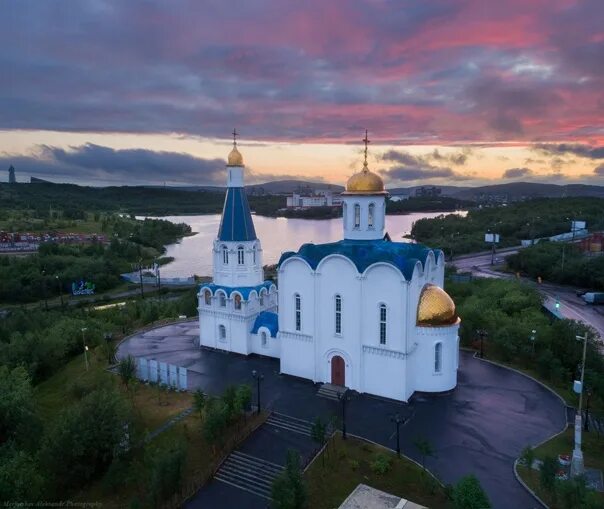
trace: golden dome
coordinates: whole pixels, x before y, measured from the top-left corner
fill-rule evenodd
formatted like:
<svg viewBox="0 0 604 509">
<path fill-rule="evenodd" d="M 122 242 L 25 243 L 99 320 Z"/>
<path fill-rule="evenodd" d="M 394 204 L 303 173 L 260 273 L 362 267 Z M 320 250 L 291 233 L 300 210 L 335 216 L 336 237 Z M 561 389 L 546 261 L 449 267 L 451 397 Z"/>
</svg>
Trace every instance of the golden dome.
<svg viewBox="0 0 604 509">
<path fill-rule="evenodd" d="M 384 183 L 380 176 L 372 172 L 365 165 L 363 170 L 351 176 L 347 182 L 345 194 L 385 194 Z"/>
<path fill-rule="evenodd" d="M 243 166 L 243 158 L 241 154 L 238 150 L 236 146 L 234 146 L 228 156 L 228 166 Z"/>
<path fill-rule="evenodd" d="M 454 325 L 458 319 L 454 302 L 448 294 L 441 288 L 432 284 L 426 284 L 422 290 L 419 301 L 417 313 L 417 325 L 427 327 Z"/>
</svg>

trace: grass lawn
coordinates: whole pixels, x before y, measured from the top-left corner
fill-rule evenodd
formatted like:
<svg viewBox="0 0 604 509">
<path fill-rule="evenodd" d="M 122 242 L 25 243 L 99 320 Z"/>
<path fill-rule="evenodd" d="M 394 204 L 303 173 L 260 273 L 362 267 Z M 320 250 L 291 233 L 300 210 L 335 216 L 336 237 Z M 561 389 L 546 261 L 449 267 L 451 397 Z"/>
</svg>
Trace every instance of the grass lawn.
<svg viewBox="0 0 604 509">
<path fill-rule="evenodd" d="M 585 466 L 591 468 L 597 468 L 604 471 L 604 438 L 600 437 L 594 432 L 582 433 L 582 447 L 584 458 Z M 571 454 L 574 447 L 574 428 L 571 427 L 563 433 L 546 442 L 535 449 L 535 458 L 542 459 L 547 456 L 551 456 L 556 457 L 560 454 Z M 539 472 L 535 470 L 518 465 L 517 470 L 522 479 L 545 501 L 552 503 L 548 496 L 541 488 L 539 482 Z M 603 507 L 604 507 L 604 494 L 601 494 Z M 554 503 L 551 508 L 557 507 Z"/>
<path fill-rule="evenodd" d="M 308 483 L 309 501 L 308 507 L 315 509 L 331 509 L 339 506 L 360 482 L 377 489 L 385 491 L 433 509 L 452 507 L 445 494 L 443 487 L 414 463 L 404 458 L 397 458 L 396 454 L 385 448 L 354 438 L 343 440 L 338 433 L 331 441 L 323 457 L 317 458 L 304 475 Z M 390 459 L 390 470 L 384 474 L 373 473 L 370 465 L 378 455 L 384 455 Z"/>
</svg>

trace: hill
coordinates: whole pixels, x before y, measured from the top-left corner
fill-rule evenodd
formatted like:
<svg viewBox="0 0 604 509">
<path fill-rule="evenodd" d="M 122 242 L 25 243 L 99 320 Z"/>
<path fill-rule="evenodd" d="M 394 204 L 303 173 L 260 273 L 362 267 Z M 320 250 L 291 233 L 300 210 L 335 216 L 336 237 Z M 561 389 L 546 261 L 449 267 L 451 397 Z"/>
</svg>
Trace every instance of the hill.
<svg viewBox="0 0 604 509">
<path fill-rule="evenodd" d="M 490 197 L 506 197 L 508 201 L 515 201 L 533 198 L 550 198 L 573 197 L 589 196 L 590 197 L 604 197 L 604 187 L 595 185 L 575 184 L 563 185 L 527 182 L 515 182 L 511 183 L 493 185 L 470 188 L 461 188 L 457 191 L 452 192 L 452 196 L 462 199 L 467 199 L 477 201 L 481 201 Z"/>
</svg>

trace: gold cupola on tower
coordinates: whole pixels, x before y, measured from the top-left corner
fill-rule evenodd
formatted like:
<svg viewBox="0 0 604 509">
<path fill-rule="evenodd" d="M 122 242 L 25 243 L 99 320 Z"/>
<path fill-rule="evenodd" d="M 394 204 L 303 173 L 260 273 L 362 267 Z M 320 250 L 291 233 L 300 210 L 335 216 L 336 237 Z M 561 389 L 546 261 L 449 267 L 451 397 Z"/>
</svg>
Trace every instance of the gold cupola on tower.
<svg viewBox="0 0 604 509">
<path fill-rule="evenodd" d="M 244 166 L 242 154 L 238 150 L 236 140 L 237 132 L 234 128 L 233 133 L 233 148 L 228 155 L 227 166 Z"/>
<path fill-rule="evenodd" d="M 441 287 L 431 284 L 426 284 L 421 291 L 417 312 L 417 326 L 430 327 L 447 326 L 456 323 L 458 319 L 455 304 L 451 297 Z"/>
<path fill-rule="evenodd" d="M 380 194 L 386 194 L 383 181 L 381 177 L 375 173 L 370 171 L 368 167 L 367 156 L 369 139 L 367 129 L 363 141 L 365 144 L 363 169 L 359 172 L 353 175 L 348 179 L 345 192 L 342 194 L 365 194 L 369 195 Z"/>
</svg>

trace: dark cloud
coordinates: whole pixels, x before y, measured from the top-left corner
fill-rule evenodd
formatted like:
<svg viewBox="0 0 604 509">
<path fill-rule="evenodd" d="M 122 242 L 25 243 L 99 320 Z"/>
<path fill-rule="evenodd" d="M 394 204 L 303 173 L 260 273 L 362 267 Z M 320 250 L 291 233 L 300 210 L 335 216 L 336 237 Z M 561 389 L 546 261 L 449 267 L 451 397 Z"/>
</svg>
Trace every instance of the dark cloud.
<svg viewBox="0 0 604 509">
<path fill-rule="evenodd" d="M 450 180 L 468 180 L 472 178 L 458 173 L 449 167 L 438 166 L 430 164 L 429 160 L 434 158 L 434 152 L 424 156 L 415 156 L 405 151 L 393 150 L 389 150 L 382 155 L 382 161 L 398 163 L 390 168 L 378 171 L 390 181 L 398 181 L 405 182 L 417 180 L 447 179 Z M 441 156 L 437 151 L 437 158 L 448 159 L 448 157 Z M 457 155 L 453 153 L 453 158 Z"/>
<path fill-rule="evenodd" d="M 509 168 L 503 173 L 502 178 L 509 179 L 519 178 L 524 177 L 528 177 L 533 175 L 533 171 L 529 168 L 525 167 L 519 168 Z"/>
<path fill-rule="evenodd" d="M 469 147 L 465 147 L 459 152 L 448 154 L 442 154 L 438 149 L 434 149 L 432 153 L 426 155 L 425 158 L 428 160 L 443 162 L 447 162 L 454 165 L 459 166 L 465 165 L 469 157 L 473 154 L 473 150 Z"/>
<path fill-rule="evenodd" d="M 584 144 L 542 144 L 544 143 L 534 145 L 535 149 L 543 153 L 550 155 L 562 155 L 571 154 L 582 157 L 592 159 L 604 159 L 604 146 L 592 146 Z"/>
<path fill-rule="evenodd" d="M 594 174 L 599 177 L 604 177 L 604 164 L 602 164 L 594 168 Z"/>
<path fill-rule="evenodd" d="M 87 144 L 80 146 L 72 147 L 68 150 L 50 146 L 41 146 L 35 154 L 28 156 L 14 156 L 5 153 L 0 156 L 0 167 L 13 164 L 20 176 L 34 176 L 51 180 L 66 180 L 91 183 L 103 183 L 115 185 L 142 185 L 168 183 L 199 185 L 210 184 L 223 185 L 225 181 L 225 161 L 220 159 L 204 159 L 181 153 L 140 149 L 117 149 L 91 144 Z"/>
</svg>

